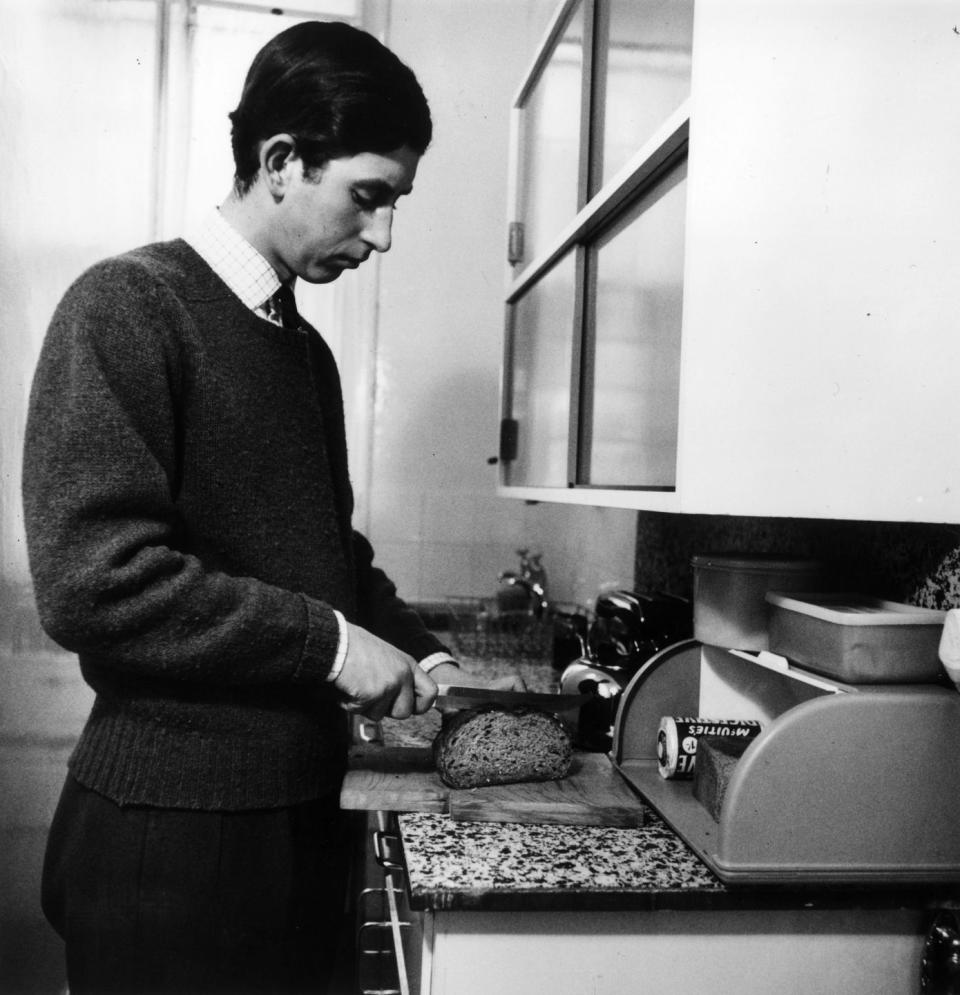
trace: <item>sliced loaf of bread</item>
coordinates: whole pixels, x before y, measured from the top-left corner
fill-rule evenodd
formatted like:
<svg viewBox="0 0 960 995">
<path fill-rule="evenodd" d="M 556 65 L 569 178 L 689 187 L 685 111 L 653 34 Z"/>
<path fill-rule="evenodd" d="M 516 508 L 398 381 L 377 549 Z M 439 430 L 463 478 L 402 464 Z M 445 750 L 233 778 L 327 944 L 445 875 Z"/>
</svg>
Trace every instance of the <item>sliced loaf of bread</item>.
<svg viewBox="0 0 960 995">
<path fill-rule="evenodd" d="M 509 707 L 487 704 L 459 711 L 445 721 L 433 744 L 433 753 L 437 771 L 442 781 L 451 788 L 470 788 L 488 785 L 562 779 L 569 772 L 572 762 L 572 745 L 569 732 L 555 715 L 524 706 Z"/>
</svg>

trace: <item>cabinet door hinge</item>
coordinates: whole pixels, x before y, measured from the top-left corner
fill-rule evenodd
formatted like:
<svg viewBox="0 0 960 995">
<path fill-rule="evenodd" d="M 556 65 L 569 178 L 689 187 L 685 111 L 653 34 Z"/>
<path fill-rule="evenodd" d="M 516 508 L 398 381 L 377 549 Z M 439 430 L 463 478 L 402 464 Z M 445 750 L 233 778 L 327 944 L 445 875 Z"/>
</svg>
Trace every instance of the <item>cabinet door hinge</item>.
<svg viewBox="0 0 960 995">
<path fill-rule="evenodd" d="M 520 222 L 510 222 L 508 229 L 508 261 L 511 265 L 515 265 L 519 263 L 523 260 L 524 252 L 524 225 Z"/>
</svg>

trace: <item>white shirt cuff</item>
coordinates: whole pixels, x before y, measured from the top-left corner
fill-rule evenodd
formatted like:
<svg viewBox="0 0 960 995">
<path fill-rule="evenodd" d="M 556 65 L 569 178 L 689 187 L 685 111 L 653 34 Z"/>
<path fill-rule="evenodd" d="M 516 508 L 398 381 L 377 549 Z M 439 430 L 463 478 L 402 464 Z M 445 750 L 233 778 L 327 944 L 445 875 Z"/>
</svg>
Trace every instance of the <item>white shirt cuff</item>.
<svg viewBox="0 0 960 995">
<path fill-rule="evenodd" d="M 332 667 L 325 680 L 332 682 L 337 679 L 343 668 L 348 648 L 348 632 L 345 619 L 341 612 L 333 609 L 333 613 L 337 621 L 339 630 L 339 640 L 338 647 L 334 662 Z"/>
<path fill-rule="evenodd" d="M 459 668 L 459 664 L 449 654 L 442 652 L 437 652 L 419 661 L 418 665 L 424 672 L 429 674 L 433 669 L 442 664 L 448 663 Z"/>
</svg>

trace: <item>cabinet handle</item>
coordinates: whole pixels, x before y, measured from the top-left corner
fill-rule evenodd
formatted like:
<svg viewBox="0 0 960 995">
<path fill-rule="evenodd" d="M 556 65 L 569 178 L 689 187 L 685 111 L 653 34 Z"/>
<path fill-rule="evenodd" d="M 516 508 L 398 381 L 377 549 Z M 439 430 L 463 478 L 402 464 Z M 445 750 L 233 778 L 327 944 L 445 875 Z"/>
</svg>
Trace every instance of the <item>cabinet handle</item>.
<svg viewBox="0 0 960 995">
<path fill-rule="evenodd" d="M 507 250 L 508 261 L 510 265 L 516 265 L 523 261 L 524 255 L 524 227 L 522 223 L 518 222 L 511 222 L 508 227 L 508 252 Z"/>
<path fill-rule="evenodd" d="M 499 458 L 500 462 L 508 462 L 516 459 L 518 444 L 518 420 L 503 417 L 500 424 Z"/>
</svg>

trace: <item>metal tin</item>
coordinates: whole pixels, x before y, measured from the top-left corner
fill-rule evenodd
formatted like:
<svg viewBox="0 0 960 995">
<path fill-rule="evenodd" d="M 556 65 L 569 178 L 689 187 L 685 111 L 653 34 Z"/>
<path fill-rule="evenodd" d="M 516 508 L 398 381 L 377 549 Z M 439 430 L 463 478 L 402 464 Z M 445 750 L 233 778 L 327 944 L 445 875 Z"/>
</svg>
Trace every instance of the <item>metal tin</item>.
<svg viewBox="0 0 960 995">
<path fill-rule="evenodd" d="M 679 717 L 665 716 L 660 719 L 657 740 L 657 752 L 658 770 L 663 779 L 683 779 L 692 778 L 695 768 L 698 736 L 717 736 L 751 740 L 761 732 L 761 723 L 754 720 L 716 719 L 697 717 Z"/>
<path fill-rule="evenodd" d="M 771 554 L 703 554 L 692 556 L 691 563 L 694 572 L 693 637 L 705 644 L 730 649 L 760 651 L 768 649 L 768 606 L 765 599 L 767 591 L 798 591 L 822 589 L 824 565 L 816 560 L 793 559 Z"/>
</svg>

